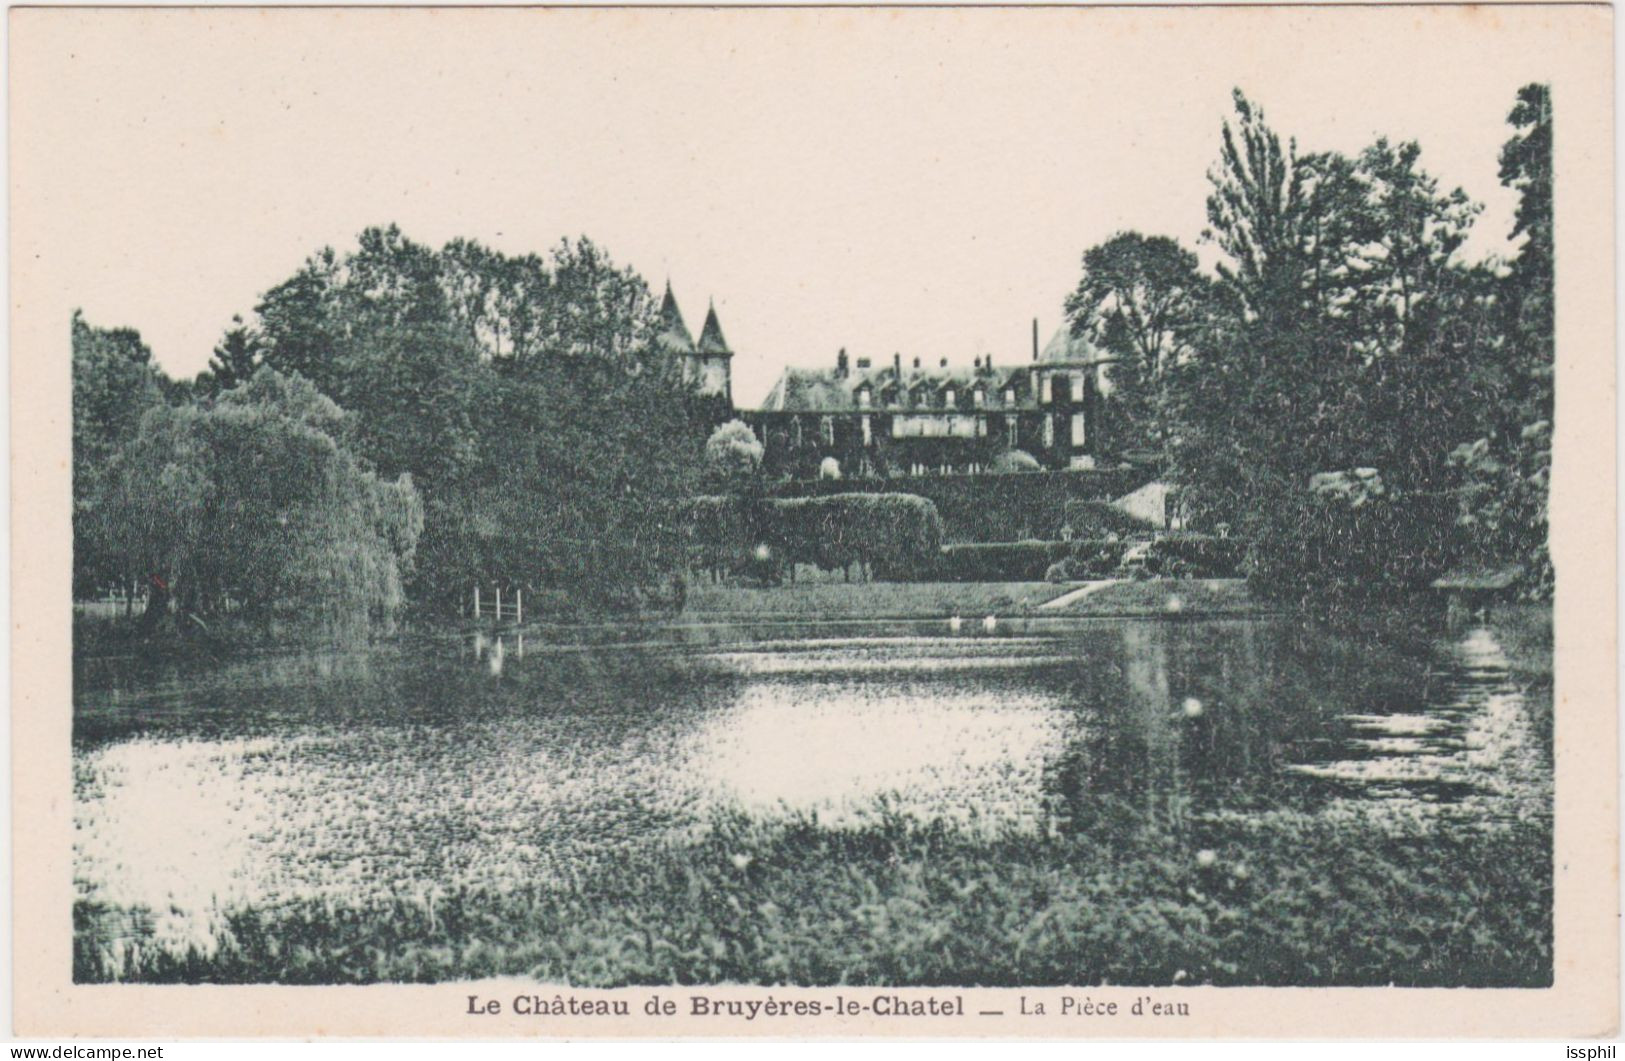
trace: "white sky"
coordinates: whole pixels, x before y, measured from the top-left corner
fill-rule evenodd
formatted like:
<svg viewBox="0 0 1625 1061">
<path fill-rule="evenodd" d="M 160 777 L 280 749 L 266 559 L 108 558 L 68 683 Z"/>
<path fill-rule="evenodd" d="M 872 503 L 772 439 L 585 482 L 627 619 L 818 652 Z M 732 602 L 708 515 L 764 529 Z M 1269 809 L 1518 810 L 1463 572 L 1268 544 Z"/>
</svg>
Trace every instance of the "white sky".
<svg viewBox="0 0 1625 1061">
<path fill-rule="evenodd" d="M 38 193 L 25 201 L 65 218 L 38 265 L 70 279 L 62 322 L 77 304 L 94 324 L 138 327 L 172 375 L 195 374 L 228 322 L 323 244 L 346 249 L 365 225 L 397 222 L 411 238 L 435 245 L 462 235 L 510 252 L 543 251 L 566 235 L 588 234 L 659 289 L 668 276 L 696 335 L 713 296 L 735 357 L 735 400 L 755 404 L 784 364 L 826 365 L 843 345 L 855 356 L 968 360 L 990 350 L 1005 365 L 1027 357 L 1033 316 L 1047 339 L 1078 276 L 1082 250 L 1127 227 L 1195 243 L 1205 222 L 1205 171 L 1215 160 L 1231 87 L 1241 85 L 1302 148 L 1356 151 L 1378 135 L 1421 141 L 1425 168 L 1488 205 L 1469 254 L 1505 253 L 1513 199 L 1497 182 L 1497 155 L 1518 85 L 1562 78 L 1542 15 L 1503 8 L 1424 10 L 1068 11 L 219 11 L 13 12 L 13 135 L 41 149 L 14 160 L 13 177 Z"/>
</svg>

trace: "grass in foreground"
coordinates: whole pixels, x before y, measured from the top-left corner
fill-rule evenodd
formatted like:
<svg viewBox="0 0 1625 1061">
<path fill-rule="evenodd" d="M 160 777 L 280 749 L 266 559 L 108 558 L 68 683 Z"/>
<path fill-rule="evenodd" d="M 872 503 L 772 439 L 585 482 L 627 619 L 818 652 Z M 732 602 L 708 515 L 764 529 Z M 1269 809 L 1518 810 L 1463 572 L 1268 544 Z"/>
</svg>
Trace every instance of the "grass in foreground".
<svg viewBox="0 0 1625 1061">
<path fill-rule="evenodd" d="M 211 953 L 104 944 L 95 937 L 98 910 L 82 902 L 76 912 L 75 981 L 357 983 L 523 976 L 581 986 L 711 983 L 913 985 L 1201 984 L 1255 985 L 1543 986 L 1552 983 L 1550 829 L 1526 823 L 1504 831 L 1448 830 L 1398 838 L 1367 827 L 1278 812 L 1256 818 L 1157 825 L 1118 808 L 1059 840 L 1012 833 L 989 839 L 893 817 L 853 829 L 829 829 L 809 820 L 770 824 L 725 818 L 700 841 L 641 852 L 556 889 L 538 885 L 500 894 L 462 892 L 432 902 L 404 898 L 358 908 L 315 901 L 233 913 Z"/>
</svg>

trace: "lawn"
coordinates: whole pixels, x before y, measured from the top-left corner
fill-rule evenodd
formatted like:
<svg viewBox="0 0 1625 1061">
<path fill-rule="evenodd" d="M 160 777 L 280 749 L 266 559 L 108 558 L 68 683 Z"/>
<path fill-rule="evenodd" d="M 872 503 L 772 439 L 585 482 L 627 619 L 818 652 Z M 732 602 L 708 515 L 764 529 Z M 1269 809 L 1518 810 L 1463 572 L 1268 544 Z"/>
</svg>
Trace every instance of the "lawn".
<svg viewBox="0 0 1625 1061">
<path fill-rule="evenodd" d="M 1000 616 L 1195 616 L 1252 614 L 1258 611 L 1242 580 L 1155 580 L 1118 582 L 1093 591 L 1056 609 L 1040 607 L 1079 589 L 1084 584 L 937 582 L 801 582 L 774 587 L 699 584 L 690 588 L 684 617 L 703 620 L 784 619 L 883 619 Z"/>
<path fill-rule="evenodd" d="M 1010 616 L 1033 614 L 1038 605 L 1061 595 L 1070 587 L 1039 582 L 979 583 L 803 582 L 773 587 L 697 584 L 689 588 L 684 618 L 712 620 L 775 619 L 877 619 L 975 617 L 991 614 Z"/>
</svg>

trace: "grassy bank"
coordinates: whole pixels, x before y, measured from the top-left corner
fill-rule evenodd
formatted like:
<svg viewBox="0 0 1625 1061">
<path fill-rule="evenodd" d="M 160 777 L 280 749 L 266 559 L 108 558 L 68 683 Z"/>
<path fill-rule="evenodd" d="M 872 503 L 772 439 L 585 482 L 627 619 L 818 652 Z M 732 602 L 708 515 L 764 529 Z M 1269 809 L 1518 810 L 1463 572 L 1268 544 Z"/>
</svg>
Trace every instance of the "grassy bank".
<svg viewBox="0 0 1625 1061">
<path fill-rule="evenodd" d="M 829 829 L 809 820 L 765 824 L 725 818 L 701 841 L 640 851 L 558 888 L 537 885 L 503 893 L 457 893 L 432 901 L 406 897 L 362 908 L 314 901 L 231 913 L 212 950 L 173 951 L 99 941 L 97 910 L 82 902 L 76 910 L 76 981 L 345 983 L 438 981 L 508 975 L 583 986 L 676 983 L 935 985 L 1114 984 L 1540 986 L 1552 983 L 1550 829 L 1529 823 L 1501 832 L 1446 830 L 1399 838 L 1362 825 L 1278 812 L 1257 818 L 1152 823 L 1118 806 L 1057 839 L 1011 833 L 991 838 L 890 818 L 854 829 Z"/>
<path fill-rule="evenodd" d="M 1152 580 L 1120 582 L 1104 587 L 1055 609 L 1042 607 L 1081 587 L 1039 582 L 985 583 L 937 582 L 905 583 L 886 582 L 793 584 L 775 587 L 754 587 L 735 585 L 701 585 L 691 588 L 683 617 L 701 620 L 771 619 L 780 620 L 980 617 L 989 614 L 1000 616 L 1192 616 L 1248 614 L 1258 611 L 1242 580 Z"/>
<path fill-rule="evenodd" d="M 1256 614 L 1262 610 L 1241 579 L 1156 579 L 1140 581 L 1120 581 L 1107 585 L 1053 609 L 1045 609 L 1042 614 L 1118 616 L 1175 616 L 1190 617 Z"/>
<path fill-rule="evenodd" d="M 771 619 L 799 620 L 822 619 L 944 618 L 951 616 L 980 617 L 991 613 L 1004 616 L 1029 615 L 1041 604 L 1061 595 L 1067 587 L 1038 582 L 984 583 L 827 582 L 763 587 L 732 585 L 699 585 L 691 587 L 682 619 L 724 620 Z"/>
</svg>

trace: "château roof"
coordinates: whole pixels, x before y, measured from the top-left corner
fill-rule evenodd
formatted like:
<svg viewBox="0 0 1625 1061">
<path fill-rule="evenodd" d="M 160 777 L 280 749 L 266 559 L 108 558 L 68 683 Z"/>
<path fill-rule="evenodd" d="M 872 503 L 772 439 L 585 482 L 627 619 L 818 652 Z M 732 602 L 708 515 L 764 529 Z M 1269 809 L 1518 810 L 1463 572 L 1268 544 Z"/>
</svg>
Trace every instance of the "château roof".
<svg viewBox="0 0 1625 1061">
<path fill-rule="evenodd" d="M 674 353 L 685 354 L 695 353 L 695 344 L 674 297 L 668 279 L 660 311 L 660 315 L 663 327 L 658 339 L 667 349 Z"/>
<path fill-rule="evenodd" d="M 998 370 L 939 367 L 914 369 L 904 364 L 900 379 L 892 363 L 873 370 L 860 369 L 843 378 L 837 370 L 787 367 L 762 403 L 761 412 L 841 413 L 864 410 L 857 395 L 867 387 L 871 394 L 869 410 L 883 412 L 898 407 L 889 405 L 884 396 L 898 387 L 913 399 L 900 407 L 909 409 L 946 408 L 947 391 L 954 390 L 954 409 L 965 411 L 1031 407 L 1027 366 Z M 1015 392 L 1014 406 L 1006 406 L 1002 397 L 1007 387 Z M 984 390 L 983 406 L 975 406 L 973 392 L 980 385 Z"/>
<path fill-rule="evenodd" d="M 720 356 L 732 356 L 732 352 L 722 332 L 713 303 L 709 308 L 698 345 L 698 352 L 703 355 Z"/>
<path fill-rule="evenodd" d="M 1039 357 L 1040 363 L 1069 363 L 1088 364 L 1103 359 L 1104 355 L 1085 337 L 1072 335 L 1070 323 L 1063 322 L 1043 349 Z"/>
</svg>

